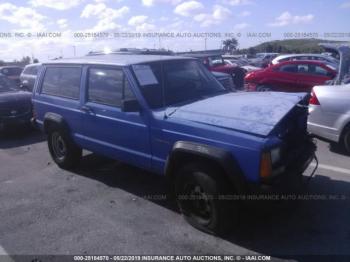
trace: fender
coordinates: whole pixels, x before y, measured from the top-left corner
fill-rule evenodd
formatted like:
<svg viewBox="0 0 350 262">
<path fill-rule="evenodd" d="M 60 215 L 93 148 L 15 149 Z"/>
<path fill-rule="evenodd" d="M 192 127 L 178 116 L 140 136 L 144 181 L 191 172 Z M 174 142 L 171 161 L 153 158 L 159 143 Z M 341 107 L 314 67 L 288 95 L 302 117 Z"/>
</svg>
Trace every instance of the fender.
<svg viewBox="0 0 350 262">
<path fill-rule="evenodd" d="M 174 145 L 170 154 L 168 157 L 167 162 L 165 168 L 165 173 L 168 178 L 173 179 L 175 174 L 174 173 L 175 167 L 179 164 L 179 160 L 181 160 L 181 157 L 189 154 L 201 158 L 213 161 L 217 164 L 224 170 L 225 174 L 229 179 L 232 183 L 237 193 L 241 193 L 246 191 L 246 184 L 245 179 L 243 173 L 237 163 L 237 162 L 229 151 L 209 145 L 185 141 L 177 141 Z"/>
<path fill-rule="evenodd" d="M 53 123 L 56 125 L 57 125 L 64 130 L 68 131 L 69 129 L 68 125 L 67 124 L 64 120 L 62 116 L 58 114 L 50 112 L 49 112 L 45 114 L 44 119 L 44 131 L 47 135 L 48 129 L 48 127 L 49 123 Z"/>
</svg>

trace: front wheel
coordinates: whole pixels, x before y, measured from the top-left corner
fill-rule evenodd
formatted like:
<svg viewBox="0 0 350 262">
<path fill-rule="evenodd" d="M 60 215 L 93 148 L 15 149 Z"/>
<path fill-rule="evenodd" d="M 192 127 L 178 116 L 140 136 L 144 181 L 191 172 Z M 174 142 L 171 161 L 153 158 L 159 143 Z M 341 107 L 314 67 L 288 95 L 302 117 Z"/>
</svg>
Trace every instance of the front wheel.
<svg viewBox="0 0 350 262">
<path fill-rule="evenodd" d="M 341 137 L 341 142 L 340 140 L 341 145 L 347 154 L 350 154 L 350 125 L 349 125 L 345 127 Z"/>
<path fill-rule="evenodd" d="M 50 153 L 53 159 L 58 166 L 64 169 L 71 169 L 75 167 L 79 162 L 81 158 L 82 154 L 82 150 L 75 145 L 71 140 L 64 130 L 56 128 L 58 129 L 50 129 L 48 133 L 48 145 Z"/>
<path fill-rule="evenodd" d="M 230 230 L 232 226 L 236 223 L 237 209 L 233 203 L 223 198 L 229 192 L 227 184 L 228 185 L 216 169 L 211 166 L 204 163 L 197 163 L 193 164 L 188 164 L 178 172 L 175 190 L 178 206 L 184 217 L 190 224 L 198 229 L 208 233 L 222 235 L 227 234 Z"/>
</svg>

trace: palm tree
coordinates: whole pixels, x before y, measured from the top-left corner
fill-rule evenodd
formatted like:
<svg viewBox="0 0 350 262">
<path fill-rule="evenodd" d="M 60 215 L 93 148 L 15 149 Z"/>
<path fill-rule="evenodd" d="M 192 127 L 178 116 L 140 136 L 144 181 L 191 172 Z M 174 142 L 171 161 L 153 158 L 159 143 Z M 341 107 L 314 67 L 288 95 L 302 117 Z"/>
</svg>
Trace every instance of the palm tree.
<svg viewBox="0 0 350 262">
<path fill-rule="evenodd" d="M 233 38 L 225 40 L 223 42 L 223 51 L 226 53 L 232 54 L 232 52 L 236 50 L 238 45 L 238 43 L 237 39 Z"/>
</svg>

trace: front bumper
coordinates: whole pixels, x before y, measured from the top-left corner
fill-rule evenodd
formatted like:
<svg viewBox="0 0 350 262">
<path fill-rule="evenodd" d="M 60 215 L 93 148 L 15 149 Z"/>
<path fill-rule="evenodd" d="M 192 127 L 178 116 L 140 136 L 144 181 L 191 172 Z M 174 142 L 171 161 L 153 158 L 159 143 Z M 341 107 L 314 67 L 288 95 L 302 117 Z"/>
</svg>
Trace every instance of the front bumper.
<svg viewBox="0 0 350 262">
<path fill-rule="evenodd" d="M 315 144 L 312 140 L 305 140 L 302 146 L 296 148 L 294 152 L 290 152 L 288 157 L 285 158 L 281 166 L 284 168 L 284 171 L 277 175 L 268 178 L 263 180 L 258 184 L 250 184 L 249 188 L 251 193 L 295 193 L 300 191 L 303 187 L 303 173 L 309 166 L 314 159 L 316 160 L 316 155 L 315 153 L 317 148 Z M 312 176 L 316 169 L 313 169 L 311 176 Z"/>
</svg>

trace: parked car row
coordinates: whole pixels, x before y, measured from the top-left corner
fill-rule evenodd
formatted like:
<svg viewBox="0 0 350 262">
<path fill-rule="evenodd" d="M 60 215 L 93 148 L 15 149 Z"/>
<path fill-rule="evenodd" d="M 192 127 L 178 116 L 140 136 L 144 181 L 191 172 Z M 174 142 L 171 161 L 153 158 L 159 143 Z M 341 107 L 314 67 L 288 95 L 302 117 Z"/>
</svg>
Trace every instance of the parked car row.
<svg viewBox="0 0 350 262">
<path fill-rule="evenodd" d="M 1 74 L 9 79 L 14 81 L 15 83 L 19 84 L 20 80 L 20 75 L 23 70 L 23 68 L 22 67 L 14 66 L 4 66 L 0 67 L 0 74 Z"/>
<path fill-rule="evenodd" d="M 32 94 L 28 92 L 20 91 L 14 80 L 8 79 L 7 76 L 0 74 L 0 131 L 2 131 L 6 128 L 10 126 L 14 126 L 23 125 L 29 124 L 32 117 L 32 109 L 31 98 Z"/>
<path fill-rule="evenodd" d="M 286 61 L 268 67 L 264 69 L 258 70 L 248 73 L 245 77 L 245 88 L 249 91 L 273 91 L 296 92 L 311 92 L 313 86 L 323 84 L 326 82 L 335 78 L 338 72 L 321 62 L 305 60 L 297 60 L 295 61 Z"/>
</svg>

